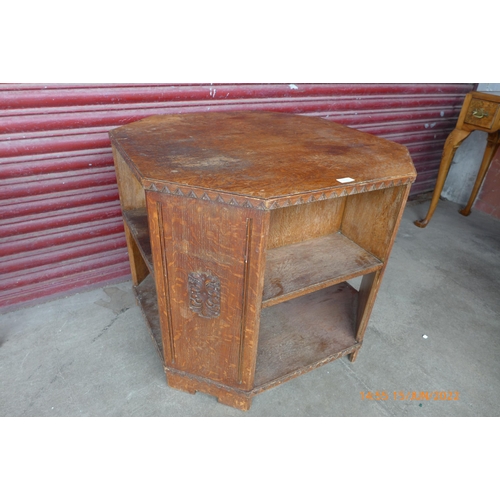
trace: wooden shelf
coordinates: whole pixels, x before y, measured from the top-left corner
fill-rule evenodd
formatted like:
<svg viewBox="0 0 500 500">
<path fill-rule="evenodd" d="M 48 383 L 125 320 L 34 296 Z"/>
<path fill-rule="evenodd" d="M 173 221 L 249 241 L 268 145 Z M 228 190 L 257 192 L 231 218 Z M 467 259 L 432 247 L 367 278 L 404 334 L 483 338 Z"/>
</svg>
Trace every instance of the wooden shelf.
<svg viewBox="0 0 500 500">
<path fill-rule="evenodd" d="M 139 208 L 141 209 L 127 210 L 123 210 L 123 218 L 132 235 L 147 266 L 150 273 L 154 276 L 154 270 L 149 232 L 147 212 L 146 208 Z"/>
<path fill-rule="evenodd" d="M 355 334 L 355 326 L 358 292 L 347 283 L 342 283 L 280 304 L 262 311 L 261 318 L 255 379 L 255 387 L 272 385 L 301 374 L 350 352 L 350 348 L 357 345 Z"/>
<path fill-rule="evenodd" d="M 339 232 L 290 245 L 275 248 L 267 251 L 262 308 L 268 307 L 323 288 L 381 269 L 383 265 L 381 261 Z"/>
<path fill-rule="evenodd" d="M 381 268 L 384 263 L 339 232 L 333 234 L 282 247 L 275 248 L 267 251 L 265 277 L 262 308 L 265 308 L 368 273 L 374 272 Z M 146 263 L 150 273 L 154 274 L 146 208 L 124 211 L 124 219 Z"/>
<path fill-rule="evenodd" d="M 162 343 L 162 339 L 158 308 L 156 288 L 153 276 L 149 275 L 138 285 L 134 287 L 134 292 L 142 313 L 145 319 L 156 348 L 159 355 L 164 365 L 164 359 Z"/>
<path fill-rule="evenodd" d="M 311 370 L 346 354 L 356 345 L 354 324 L 357 301 L 357 292 L 346 282 L 286 302 L 262 312 L 255 380 L 256 392 L 263 386 L 272 386 Z M 164 360 L 156 291 L 153 277 L 150 275 L 139 285 L 133 289 L 158 353 L 164 364 Z"/>
</svg>

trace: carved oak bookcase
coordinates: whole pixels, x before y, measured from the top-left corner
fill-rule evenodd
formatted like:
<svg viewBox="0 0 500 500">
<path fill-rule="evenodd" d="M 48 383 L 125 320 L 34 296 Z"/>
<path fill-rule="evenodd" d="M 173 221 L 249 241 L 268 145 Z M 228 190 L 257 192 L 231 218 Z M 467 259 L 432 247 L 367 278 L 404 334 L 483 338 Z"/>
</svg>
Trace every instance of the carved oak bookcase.
<svg viewBox="0 0 500 500">
<path fill-rule="evenodd" d="M 278 113 L 240 112 L 153 116 L 110 131 L 135 293 L 162 360 L 169 386 L 192 393 L 200 391 L 216 396 L 220 402 L 246 411 L 256 394 L 347 354 L 353 362 L 358 354 L 411 185 L 417 175 L 406 147 L 318 118 Z M 346 281 L 363 275 L 358 292 Z"/>
</svg>

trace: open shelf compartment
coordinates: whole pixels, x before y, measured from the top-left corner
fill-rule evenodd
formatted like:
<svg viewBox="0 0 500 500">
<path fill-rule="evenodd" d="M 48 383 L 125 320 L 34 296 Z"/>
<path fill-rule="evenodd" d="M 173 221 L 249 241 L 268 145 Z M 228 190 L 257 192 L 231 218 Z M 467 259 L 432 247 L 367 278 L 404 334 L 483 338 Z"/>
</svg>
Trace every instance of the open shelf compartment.
<svg viewBox="0 0 500 500">
<path fill-rule="evenodd" d="M 266 308 L 280 303 L 348 280 L 359 276 L 377 271 L 383 266 L 383 262 L 355 243 L 339 231 L 335 233 L 267 250 L 262 307 Z M 149 234 L 147 212 L 144 208 L 123 211 L 124 220 L 150 272 L 154 276 L 153 261 Z"/>
<path fill-rule="evenodd" d="M 145 207 L 137 209 L 123 210 L 123 215 L 124 221 L 128 228 L 142 256 L 151 275 L 154 275 L 154 270 L 151 246 L 149 232 L 147 211 Z"/>
<path fill-rule="evenodd" d="M 262 311 L 260 325 L 254 392 L 259 392 L 267 387 L 278 384 L 282 381 L 292 378 L 350 353 L 358 345 L 355 338 L 355 327 L 358 292 L 347 283 L 341 283 L 282 303 Z M 163 348 L 154 278 L 150 274 L 143 282 L 133 289 L 160 358 L 164 364 Z"/>
<path fill-rule="evenodd" d="M 277 383 L 282 379 L 291 378 L 351 352 L 356 345 L 355 328 L 358 292 L 347 283 L 342 283 L 281 303 L 262 311 L 261 317 L 255 378 L 254 382 L 256 388 Z"/>
<path fill-rule="evenodd" d="M 296 297 L 366 274 L 379 270 L 383 265 L 381 261 L 345 236 L 340 232 L 268 250 L 266 258 L 263 299 L 262 307 L 265 308 Z"/>
</svg>

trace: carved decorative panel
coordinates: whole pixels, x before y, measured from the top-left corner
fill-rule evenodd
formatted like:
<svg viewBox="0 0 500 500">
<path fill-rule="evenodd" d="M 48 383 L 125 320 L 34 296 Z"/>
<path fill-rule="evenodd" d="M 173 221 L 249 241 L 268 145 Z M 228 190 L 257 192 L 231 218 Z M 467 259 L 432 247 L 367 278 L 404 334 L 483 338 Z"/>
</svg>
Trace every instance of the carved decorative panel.
<svg viewBox="0 0 500 500">
<path fill-rule="evenodd" d="M 218 277 L 207 273 L 191 272 L 188 276 L 189 308 L 202 317 L 207 318 L 213 318 L 219 316 L 220 312 L 220 281 Z"/>
</svg>

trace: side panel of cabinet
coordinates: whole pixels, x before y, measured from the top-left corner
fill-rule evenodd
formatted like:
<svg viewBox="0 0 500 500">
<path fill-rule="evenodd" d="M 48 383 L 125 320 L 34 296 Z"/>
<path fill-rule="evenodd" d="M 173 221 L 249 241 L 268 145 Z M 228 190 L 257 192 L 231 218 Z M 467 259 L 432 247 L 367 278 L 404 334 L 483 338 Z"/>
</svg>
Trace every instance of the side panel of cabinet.
<svg viewBox="0 0 500 500">
<path fill-rule="evenodd" d="M 376 272 L 363 276 L 359 292 L 356 325 L 356 341 L 362 342 L 374 304 L 393 244 L 395 240 L 411 186 L 410 184 L 352 196 L 347 200 L 342 227 L 342 232 L 351 239 L 384 262 L 383 268 Z M 354 361 L 357 351 L 350 359 Z"/>
<path fill-rule="evenodd" d="M 240 389 L 250 390 L 253 382 L 263 282 L 265 237 L 269 220 L 269 213 L 215 202 L 170 195 L 151 194 L 149 212 L 156 208 L 156 215 L 151 219 L 156 221 L 158 232 L 155 254 L 162 253 L 161 262 L 155 257 L 155 265 L 161 265 L 162 275 L 158 293 L 164 295 L 163 304 L 158 303 L 165 310 L 162 326 L 168 332 L 164 337 L 166 365 L 186 373 L 199 376 Z"/>
<path fill-rule="evenodd" d="M 142 208 L 146 206 L 146 201 L 144 191 L 140 183 L 135 177 L 127 164 L 116 148 L 112 145 L 113 156 L 121 206 L 123 211 L 128 210 Z M 137 285 L 142 282 L 149 273 L 147 266 L 142 257 L 136 243 L 133 238 L 125 221 L 124 226 L 133 284 Z"/>
<path fill-rule="evenodd" d="M 409 189 L 407 185 L 395 187 L 349 196 L 346 201 L 341 230 L 343 234 L 379 259 L 385 261 L 389 254 L 395 234 L 398 228 L 401 209 L 405 205 Z"/>
<path fill-rule="evenodd" d="M 172 341 L 173 341 L 171 321 L 168 281 L 168 277 L 166 271 L 163 235 L 162 210 L 161 211 L 162 202 L 161 197 L 156 193 L 148 191 L 146 195 L 149 232 L 153 263 L 155 284 L 158 306 L 158 312 L 161 332 L 163 356 L 164 363 L 168 366 L 168 360 L 173 359 Z"/>
<path fill-rule="evenodd" d="M 115 169 L 119 191 L 120 202 L 123 210 L 136 209 L 145 207 L 146 205 L 144 190 L 140 183 L 135 176 L 117 149 L 113 145 L 112 147 Z"/>
</svg>

